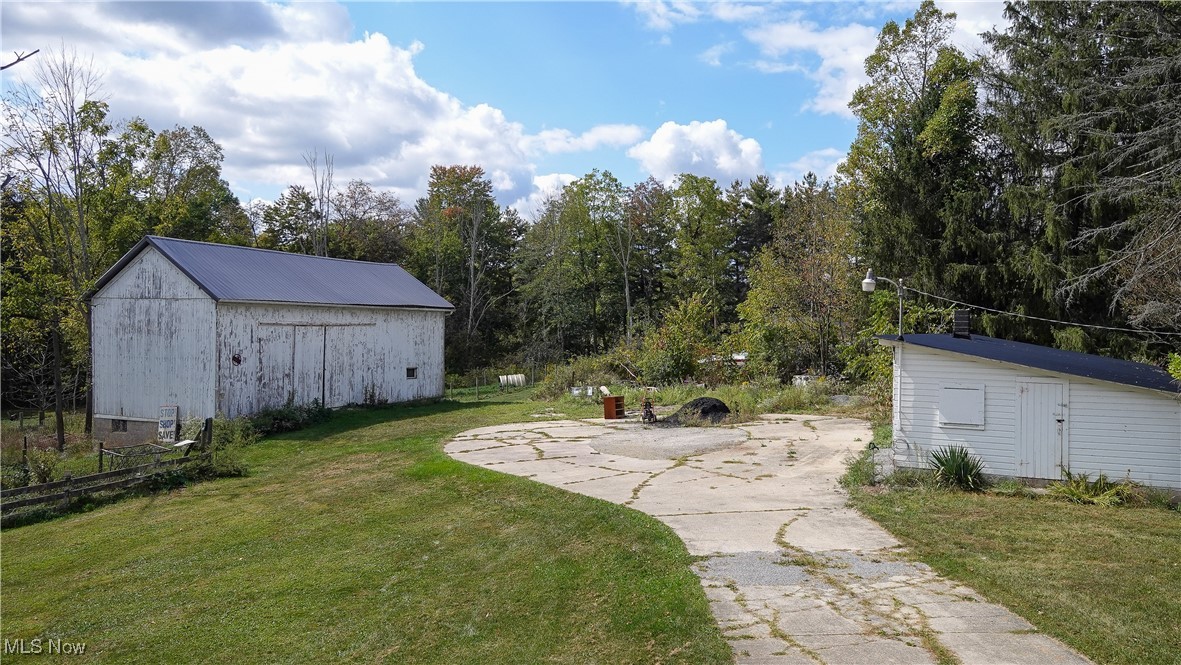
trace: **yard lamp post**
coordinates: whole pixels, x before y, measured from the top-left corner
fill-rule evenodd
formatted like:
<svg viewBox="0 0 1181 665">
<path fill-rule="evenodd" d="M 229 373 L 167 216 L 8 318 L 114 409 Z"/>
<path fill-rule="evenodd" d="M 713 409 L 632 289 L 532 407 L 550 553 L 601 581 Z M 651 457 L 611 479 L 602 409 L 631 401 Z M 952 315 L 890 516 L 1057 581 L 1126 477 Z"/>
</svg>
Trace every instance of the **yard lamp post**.
<svg viewBox="0 0 1181 665">
<path fill-rule="evenodd" d="M 871 267 L 867 272 L 865 279 L 861 283 L 863 292 L 871 293 L 875 291 L 878 280 L 883 280 L 895 286 L 898 294 L 898 337 L 901 341 L 903 334 L 903 292 L 902 277 L 898 278 L 897 282 L 888 278 L 877 276 L 876 277 Z"/>
</svg>

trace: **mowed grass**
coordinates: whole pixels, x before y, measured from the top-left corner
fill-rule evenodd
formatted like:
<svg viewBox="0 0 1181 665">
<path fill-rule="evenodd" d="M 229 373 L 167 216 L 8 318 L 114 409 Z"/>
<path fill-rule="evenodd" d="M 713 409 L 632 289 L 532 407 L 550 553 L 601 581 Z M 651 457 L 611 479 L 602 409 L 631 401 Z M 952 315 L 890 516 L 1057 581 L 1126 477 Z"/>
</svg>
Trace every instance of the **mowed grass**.
<svg viewBox="0 0 1181 665">
<path fill-rule="evenodd" d="M 636 511 L 451 460 L 441 446 L 454 433 L 484 425 L 533 420 L 529 415 L 545 408 L 533 402 L 444 403 L 348 412 L 319 427 L 266 440 L 248 450 L 249 477 L 208 482 L 163 495 L 131 499 L 90 512 L 3 532 L 2 570 L 3 639 L 60 639 L 87 644 L 86 656 L 68 662 L 170 662 L 613 663 L 730 662 L 730 652 L 714 622 L 684 546 L 666 526 Z M 6 654 L 3 662 L 20 662 L 23 657 Z M 43 655 L 23 658 L 52 663 Z"/>
<path fill-rule="evenodd" d="M 854 504 L 902 540 L 917 557 L 940 573 L 963 582 L 1023 616 L 1042 631 L 1063 641 L 1099 663 L 1136 665 L 1181 663 L 1181 513 L 1157 508 L 1111 508 L 1079 506 L 1050 500 L 916 489 L 875 494 L 854 491 Z"/>
</svg>

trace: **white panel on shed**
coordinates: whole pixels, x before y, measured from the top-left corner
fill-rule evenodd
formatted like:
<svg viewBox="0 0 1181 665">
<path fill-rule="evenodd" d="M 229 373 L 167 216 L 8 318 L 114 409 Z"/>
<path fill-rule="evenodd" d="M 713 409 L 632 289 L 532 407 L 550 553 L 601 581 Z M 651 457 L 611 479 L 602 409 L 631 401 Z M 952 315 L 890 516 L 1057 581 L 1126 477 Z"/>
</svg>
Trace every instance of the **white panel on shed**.
<svg viewBox="0 0 1181 665">
<path fill-rule="evenodd" d="M 985 390 L 983 385 L 974 386 L 948 385 L 941 388 L 938 412 L 940 426 L 952 426 L 983 427 L 985 423 Z"/>
<path fill-rule="evenodd" d="M 1064 453 L 1066 408 L 1064 397 L 1065 389 L 1063 382 L 1047 380 L 1018 380 L 1017 385 L 1017 476 L 1027 478 L 1056 479 L 1061 477 L 1061 468 L 1067 463 Z"/>
</svg>

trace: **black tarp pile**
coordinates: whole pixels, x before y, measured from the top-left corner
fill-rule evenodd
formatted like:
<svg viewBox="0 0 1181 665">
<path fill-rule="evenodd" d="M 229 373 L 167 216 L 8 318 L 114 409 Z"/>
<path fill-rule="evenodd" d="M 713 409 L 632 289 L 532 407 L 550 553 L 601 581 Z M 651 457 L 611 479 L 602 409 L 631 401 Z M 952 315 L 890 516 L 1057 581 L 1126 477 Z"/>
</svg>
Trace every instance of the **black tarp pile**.
<svg viewBox="0 0 1181 665">
<path fill-rule="evenodd" d="M 672 426 L 679 426 L 689 424 L 698 424 L 705 421 L 716 424 L 727 418 L 731 412 L 725 403 L 715 398 L 701 397 L 688 402 L 672 415 L 665 418 L 660 422 Z"/>
</svg>

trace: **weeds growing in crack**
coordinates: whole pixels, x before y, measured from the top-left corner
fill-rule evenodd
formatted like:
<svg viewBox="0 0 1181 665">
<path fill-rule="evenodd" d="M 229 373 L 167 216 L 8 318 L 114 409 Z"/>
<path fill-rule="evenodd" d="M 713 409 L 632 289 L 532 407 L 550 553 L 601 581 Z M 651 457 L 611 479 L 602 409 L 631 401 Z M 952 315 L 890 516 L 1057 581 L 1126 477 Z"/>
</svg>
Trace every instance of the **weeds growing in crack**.
<svg viewBox="0 0 1181 665">
<path fill-rule="evenodd" d="M 919 627 L 915 635 L 921 640 L 923 648 L 935 657 L 939 665 L 961 665 L 962 661 L 944 645 L 938 640 L 936 632 L 931 628 L 926 614 L 916 607 L 915 609 L 919 618 Z"/>
</svg>

